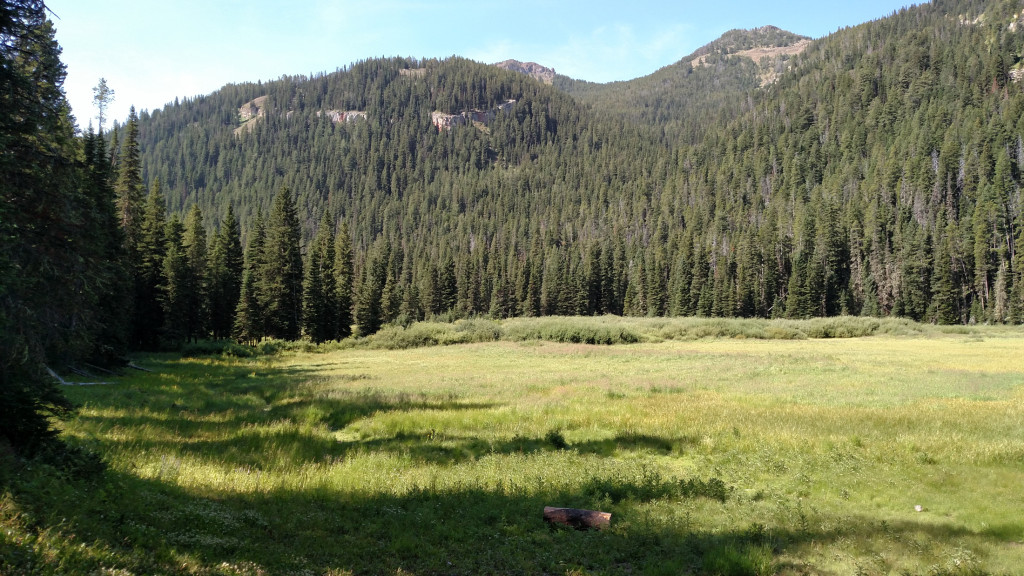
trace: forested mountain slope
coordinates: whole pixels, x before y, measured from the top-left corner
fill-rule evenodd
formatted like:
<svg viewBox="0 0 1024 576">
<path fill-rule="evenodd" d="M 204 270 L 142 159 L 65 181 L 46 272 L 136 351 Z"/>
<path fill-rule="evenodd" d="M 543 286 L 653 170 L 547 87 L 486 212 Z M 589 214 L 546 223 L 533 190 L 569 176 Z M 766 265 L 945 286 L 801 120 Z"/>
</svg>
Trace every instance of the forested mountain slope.
<svg viewBox="0 0 1024 576">
<path fill-rule="evenodd" d="M 770 26 L 751 30 L 733 30 L 688 56 L 647 76 L 628 81 L 599 84 L 557 76 L 554 83 L 597 113 L 650 124 L 671 143 L 699 143 L 706 131 L 727 122 L 741 113 L 750 92 L 763 85 L 769 84 L 792 65 L 792 55 L 799 54 L 810 43 L 810 39 Z"/>
<path fill-rule="evenodd" d="M 1024 165 L 1024 90 L 1019 82 L 1024 31 L 1019 1 L 937 2 L 837 32 L 776 63 L 778 78 L 764 85 L 760 63 L 728 54 L 773 42 L 787 47 L 805 40 L 773 28 L 728 36 L 708 50 L 638 81 L 597 86 L 557 78 L 551 87 L 524 75 L 464 60 L 368 60 L 332 74 L 237 85 L 142 116 L 140 126 L 145 180 L 160 179 L 173 212 L 197 203 L 214 223 L 232 206 L 247 230 L 257 210 L 268 211 L 271 196 L 283 185 L 295 192 L 306 239 L 311 238 L 324 208 L 347 224 L 353 236 L 357 291 L 370 275 L 387 320 L 413 319 L 440 313 L 511 315 L 608 313 L 791 316 L 850 314 L 902 315 L 941 322 L 1002 321 L 1024 319 L 1024 264 L 1016 248 L 1021 239 L 1021 169 Z"/>
</svg>

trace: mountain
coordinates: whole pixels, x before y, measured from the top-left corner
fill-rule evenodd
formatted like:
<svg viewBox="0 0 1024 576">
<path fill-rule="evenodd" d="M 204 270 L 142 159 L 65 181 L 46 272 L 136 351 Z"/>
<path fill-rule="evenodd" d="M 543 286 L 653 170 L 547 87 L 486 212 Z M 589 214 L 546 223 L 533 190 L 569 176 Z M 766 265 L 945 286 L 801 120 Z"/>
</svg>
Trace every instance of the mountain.
<svg viewBox="0 0 1024 576">
<path fill-rule="evenodd" d="M 911 8 L 813 41 L 772 27 L 733 32 L 669 66 L 636 80 L 599 85 L 555 76 L 550 86 L 533 78 L 527 65 L 489 66 L 458 58 L 365 60 L 332 74 L 237 85 L 142 116 L 140 122 L 145 180 L 160 179 L 173 212 L 197 203 L 214 223 L 231 204 L 247 231 L 258 209 L 266 213 L 275 191 L 286 185 L 296 195 L 306 239 L 311 238 L 325 207 L 352 230 L 357 283 L 370 253 L 386 262 L 387 320 L 450 316 L 620 313 L 806 317 L 841 314 L 894 315 L 945 323 L 1024 320 L 1024 264 L 1020 192 L 1024 165 L 1024 91 L 1020 82 L 1024 33 L 1018 1 L 945 0 Z"/>
<path fill-rule="evenodd" d="M 504 69 L 525 74 L 532 77 L 545 84 L 551 85 L 556 75 L 555 69 L 545 67 L 539 64 L 532 62 L 523 63 L 516 60 L 507 60 L 494 64 L 494 66 Z"/>
<path fill-rule="evenodd" d="M 675 63 L 646 76 L 628 81 L 598 84 L 574 80 L 560 75 L 556 80 L 556 85 L 596 111 L 655 126 L 671 140 L 682 139 L 691 143 L 699 143 L 705 130 L 718 126 L 741 113 L 745 96 L 757 87 L 772 84 L 790 65 L 793 57 L 803 51 L 810 43 L 810 39 L 769 25 L 755 30 L 733 30 Z"/>
</svg>

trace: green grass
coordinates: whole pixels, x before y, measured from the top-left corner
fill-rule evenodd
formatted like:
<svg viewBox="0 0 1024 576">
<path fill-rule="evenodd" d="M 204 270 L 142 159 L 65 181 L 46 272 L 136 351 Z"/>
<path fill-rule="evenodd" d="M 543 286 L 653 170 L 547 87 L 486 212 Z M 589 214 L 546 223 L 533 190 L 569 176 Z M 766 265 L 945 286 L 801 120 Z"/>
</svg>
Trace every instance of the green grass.
<svg viewBox="0 0 1024 576">
<path fill-rule="evenodd" d="M 70 442 L 97 450 L 109 465 L 104 475 L 78 479 L 40 462 L 18 463 L 0 453 L 0 574 L 681 574 L 1024 574 L 1024 330 L 978 326 L 951 330 L 891 320 L 845 319 L 796 322 L 610 318 L 479 320 L 388 329 L 373 338 L 326 346 L 280 346 L 273 357 L 147 355 L 136 360 L 157 372 L 128 374 L 112 385 L 66 389 L 83 408 L 63 433 Z M 612 527 L 599 533 L 549 528 L 541 518 L 546 504 L 611 511 Z"/>
</svg>

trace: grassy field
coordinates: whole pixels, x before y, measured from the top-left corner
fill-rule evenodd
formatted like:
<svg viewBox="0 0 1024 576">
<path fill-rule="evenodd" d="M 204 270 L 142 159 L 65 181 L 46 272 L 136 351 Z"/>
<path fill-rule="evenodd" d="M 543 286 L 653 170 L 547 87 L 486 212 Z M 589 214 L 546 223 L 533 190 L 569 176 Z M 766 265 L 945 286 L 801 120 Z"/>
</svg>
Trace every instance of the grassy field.
<svg viewBox="0 0 1024 576">
<path fill-rule="evenodd" d="M 154 373 L 133 372 L 105 386 L 67 388 L 82 410 L 64 427 L 67 440 L 100 453 L 109 468 L 100 476 L 77 478 L 40 462 L 18 463 L 0 453 L 0 574 L 682 574 L 1024 574 L 1024 330 L 982 327 L 947 331 L 901 322 L 855 321 L 779 322 L 605 319 L 434 324 L 387 331 L 374 340 L 255 357 L 154 355 L 136 358 Z M 612 527 L 601 532 L 551 528 L 541 518 L 546 504 L 611 511 Z M 577 342 L 634 342 L 608 346 Z M 868 334 L 857 338 L 808 338 Z"/>
</svg>

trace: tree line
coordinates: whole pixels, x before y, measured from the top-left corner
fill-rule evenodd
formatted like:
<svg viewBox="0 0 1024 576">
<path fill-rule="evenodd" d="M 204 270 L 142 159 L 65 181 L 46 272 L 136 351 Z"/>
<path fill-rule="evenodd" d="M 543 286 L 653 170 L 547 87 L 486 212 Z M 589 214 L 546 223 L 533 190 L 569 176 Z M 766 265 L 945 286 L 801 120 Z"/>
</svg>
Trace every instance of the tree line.
<svg viewBox="0 0 1024 576">
<path fill-rule="evenodd" d="M 729 55 L 732 49 L 761 41 L 733 33 L 695 69 L 690 58 L 638 81 L 599 87 L 563 81 L 548 87 L 526 76 L 461 59 L 370 59 L 329 74 L 237 85 L 136 115 L 106 133 L 78 133 L 61 89 L 64 71 L 42 1 L 19 0 L 0 3 L 2 74 L 0 181 L 0 340 L 2 344 L 0 434 L 25 447 L 52 435 L 46 416 L 68 410 L 46 367 L 85 362 L 109 367 L 131 350 L 159 349 L 202 338 L 334 340 L 428 318 L 606 314 L 802 317 L 844 314 L 902 316 L 935 323 L 1024 322 L 1024 267 L 1021 187 L 1024 180 L 1024 26 L 1016 2 L 949 0 L 915 7 L 814 41 L 770 87 L 758 87 L 758 67 Z M 490 121 L 437 130 L 430 114 L 491 109 L 511 99 L 516 104 Z M 267 95 L 264 117 L 240 132 L 239 106 Z M 361 110 L 366 116 L 337 124 L 327 110 Z M 793 38 L 769 30 L 779 43 Z"/>
<path fill-rule="evenodd" d="M 644 79 L 598 87 L 560 81 L 548 87 L 522 75 L 457 58 L 442 60 L 380 59 L 361 62 L 334 73 L 235 86 L 143 116 L 144 174 L 168 185 L 172 210 L 198 203 L 208 214 L 236 210 L 246 239 L 281 185 L 295 191 L 305 241 L 310 240 L 324 207 L 349 225 L 353 248 L 353 296 L 356 316 L 361 302 L 386 322 L 407 322 L 429 317 L 589 314 L 752 316 L 892 315 L 939 323 L 1024 322 L 1024 272 L 1020 193 L 1024 163 L 1024 89 L 1019 81 L 1024 35 L 1016 2 L 993 0 L 988 2 L 952 1 L 922 5 L 819 39 L 791 60 L 775 84 L 761 88 L 756 64 L 729 54 L 735 48 L 796 39 L 782 32 L 732 33 L 696 68 L 689 57 Z M 430 124 L 430 112 L 485 109 L 512 98 L 516 106 L 486 126 L 466 125 L 439 131 Z M 236 134 L 238 105 L 261 95 L 268 96 L 266 116 L 248 132 Z M 367 119 L 334 124 L 322 112 L 328 109 L 365 109 Z"/>
<path fill-rule="evenodd" d="M 130 345 L 133 349 L 153 350 L 209 338 L 255 342 L 267 337 L 295 340 L 304 335 L 316 342 L 345 338 L 352 333 L 352 250 L 348 231 L 343 222 L 338 234 L 329 211 L 324 210 L 318 230 L 303 257 L 301 225 L 294 195 L 284 186 L 279 191 L 266 218 L 258 211 L 249 236 L 248 248 L 243 250 L 239 223 L 231 207 L 210 234 L 202 209 L 194 203 L 183 219 L 177 213 L 167 214 L 167 200 L 157 179 L 144 197 L 139 158 L 138 121 L 133 108 L 126 124 L 115 135 L 110 147 L 112 182 L 128 274 L 133 280 L 133 292 L 120 302 L 130 311 Z M 365 334 L 370 325 L 360 324 Z"/>
</svg>

